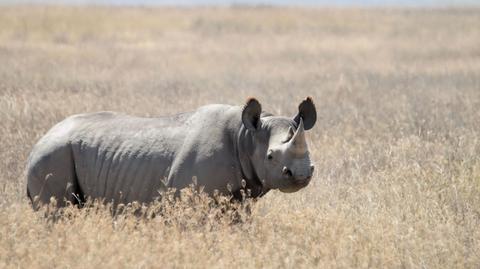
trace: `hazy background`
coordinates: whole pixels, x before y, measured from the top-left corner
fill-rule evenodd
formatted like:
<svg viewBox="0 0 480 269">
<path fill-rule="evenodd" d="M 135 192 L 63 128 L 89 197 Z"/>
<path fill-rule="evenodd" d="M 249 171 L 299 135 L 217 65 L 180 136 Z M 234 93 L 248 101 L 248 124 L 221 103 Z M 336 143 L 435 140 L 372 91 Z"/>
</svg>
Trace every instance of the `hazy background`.
<svg viewBox="0 0 480 269">
<path fill-rule="evenodd" d="M 156 0 L 70 0 L 0 0 L 0 4 L 20 4 L 29 3 L 42 4 L 46 3 L 63 4 L 89 4 L 112 5 L 178 5 L 185 6 L 208 5 L 265 5 L 298 6 L 364 6 L 368 7 L 373 6 L 398 6 L 402 7 L 407 6 L 419 7 L 446 6 L 480 6 L 480 0 L 329 0 L 301 0 L 297 1 L 291 0 L 229 0 L 225 1 L 217 0 Z"/>
<path fill-rule="evenodd" d="M 405 7 L 415 1 L 382 2 L 386 8 L 368 8 L 379 1 L 333 1 L 336 5 L 361 4 L 362 8 L 272 8 L 247 6 L 223 7 L 163 7 L 35 5 L 0 6 L 0 268 L 447 268 L 480 268 L 480 109 L 480 8 L 431 8 L 454 2 L 417 1 L 418 8 Z M 32 210 L 26 195 L 24 168 L 33 145 L 55 124 L 72 114 L 108 110 L 141 116 L 169 115 L 192 110 L 210 103 L 243 105 L 248 96 L 256 96 L 265 110 L 278 115 L 294 116 L 300 100 L 311 95 L 317 107 L 318 122 L 307 134 L 310 154 L 316 168 L 311 184 L 299 192 L 288 194 L 273 190 L 253 204 L 244 222 L 231 225 L 232 214 L 202 199 L 185 199 L 183 203 L 162 202 L 155 205 L 165 210 L 154 219 L 139 219 L 130 214 L 114 217 L 102 207 L 68 208 L 55 223 Z M 128 3 L 117 1 L 81 1 L 85 3 Z M 182 3 L 221 3 L 215 0 Z M 389 8 L 395 4 L 403 8 Z"/>
</svg>

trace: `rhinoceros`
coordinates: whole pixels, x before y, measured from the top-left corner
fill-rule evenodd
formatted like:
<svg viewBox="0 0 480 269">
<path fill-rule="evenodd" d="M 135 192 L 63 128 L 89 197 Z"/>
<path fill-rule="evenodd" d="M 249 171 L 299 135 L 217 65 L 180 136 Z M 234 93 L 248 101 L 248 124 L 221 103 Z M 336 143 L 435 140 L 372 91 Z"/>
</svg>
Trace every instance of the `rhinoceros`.
<svg viewBox="0 0 480 269">
<path fill-rule="evenodd" d="M 58 123 L 43 136 L 33 148 L 27 163 L 27 193 L 34 208 L 51 202 L 52 196 L 57 202 L 57 206 L 62 207 L 68 204 L 81 204 L 86 198 L 99 199 L 116 204 L 133 202 L 148 203 L 158 198 L 165 189 L 181 189 L 189 186 L 194 181 L 208 194 L 218 193 L 239 199 L 241 193 L 249 192 L 252 197 L 259 197 L 274 189 L 286 192 L 295 192 L 309 184 L 314 168 L 311 161 L 305 137 L 305 130 L 311 129 L 316 121 L 316 111 L 313 100 L 309 97 L 300 103 L 297 114 L 293 117 L 276 116 L 262 111 L 261 104 L 252 97 L 242 106 L 215 104 L 203 106 L 194 111 L 171 116 L 146 118 L 110 112 L 102 112 L 73 115 Z"/>
</svg>

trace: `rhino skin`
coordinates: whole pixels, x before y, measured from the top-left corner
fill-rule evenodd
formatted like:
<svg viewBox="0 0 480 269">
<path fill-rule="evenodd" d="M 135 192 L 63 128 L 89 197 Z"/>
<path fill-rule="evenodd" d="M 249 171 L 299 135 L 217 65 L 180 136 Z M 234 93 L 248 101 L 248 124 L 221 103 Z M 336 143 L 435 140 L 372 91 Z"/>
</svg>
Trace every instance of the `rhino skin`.
<svg viewBox="0 0 480 269">
<path fill-rule="evenodd" d="M 224 195 L 231 195 L 238 200 L 242 190 L 250 192 L 252 197 L 260 197 L 273 188 L 288 192 L 296 191 L 308 185 L 313 171 L 305 138 L 305 130 L 312 128 L 316 120 L 316 109 L 310 97 L 300 103 L 298 114 L 292 118 L 276 116 L 262 111 L 260 103 L 251 97 L 244 106 L 235 106 L 216 104 L 201 107 L 194 111 L 171 116 L 148 118 L 131 116 L 112 112 L 103 112 L 73 115 L 58 123 L 43 136 L 33 148 L 27 162 L 27 193 L 35 209 L 54 200 L 59 208 L 69 203 L 82 205 L 86 198 L 98 199 L 115 204 L 133 202 L 148 203 L 159 197 L 162 191 L 171 188 L 179 190 L 188 186 L 194 181 L 208 194 L 213 194 L 215 190 Z"/>
</svg>

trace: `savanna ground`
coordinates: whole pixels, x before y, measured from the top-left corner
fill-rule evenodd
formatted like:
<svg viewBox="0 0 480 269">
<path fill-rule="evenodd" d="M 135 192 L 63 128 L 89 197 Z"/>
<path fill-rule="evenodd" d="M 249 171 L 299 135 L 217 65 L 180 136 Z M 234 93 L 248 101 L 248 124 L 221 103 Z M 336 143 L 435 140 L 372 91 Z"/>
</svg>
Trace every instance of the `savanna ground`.
<svg viewBox="0 0 480 269">
<path fill-rule="evenodd" d="M 211 8 L 179 9 L 173 8 L 35 7 L 0 7 L 0 268 L 104 268 L 227 267 L 414 268 L 479 268 L 480 262 L 480 9 L 403 10 L 399 9 L 341 9 Z M 319 116 L 317 124 L 307 135 L 316 170 L 313 183 L 295 195 L 272 191 L 251 206 L 253 211 L 243 222 L 232 224 L 229 213 L 220 214 L 205 201 L 162 205 L 171 212 L 150 220 L 126 214 L 113 219 L 108 210 L 97 207 L 81 210 L 71 208 L 55 223 L 32 211 L 25 194 L 24 167 L 30 148 L 53 124 L 74 113 L 111 110 L 146 116 L 173 114 L 211 103 L 243 104 L 248 96 L 256 96 L 270 112 L 294 116 L 299 101 L 310 94 L 315 100 Z"/>
</svg>

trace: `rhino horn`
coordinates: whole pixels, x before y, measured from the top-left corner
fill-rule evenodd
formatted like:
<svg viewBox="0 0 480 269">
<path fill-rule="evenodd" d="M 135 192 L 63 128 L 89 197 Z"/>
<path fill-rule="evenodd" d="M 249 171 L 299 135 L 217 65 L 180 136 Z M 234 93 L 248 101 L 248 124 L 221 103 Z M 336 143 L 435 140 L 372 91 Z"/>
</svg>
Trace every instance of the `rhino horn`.
<svg viewBox="0 0 480 269">
<path fill-rule="evenodd" d="M 303 121 L 301 118 L 297 129 L 289 143 L 289 149 L 292 151 L 296 154 L 305 154 L 307 151 L 307 146 Z"/>
</svg>

